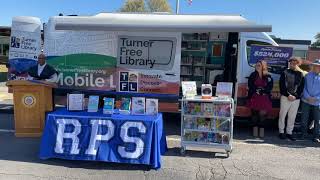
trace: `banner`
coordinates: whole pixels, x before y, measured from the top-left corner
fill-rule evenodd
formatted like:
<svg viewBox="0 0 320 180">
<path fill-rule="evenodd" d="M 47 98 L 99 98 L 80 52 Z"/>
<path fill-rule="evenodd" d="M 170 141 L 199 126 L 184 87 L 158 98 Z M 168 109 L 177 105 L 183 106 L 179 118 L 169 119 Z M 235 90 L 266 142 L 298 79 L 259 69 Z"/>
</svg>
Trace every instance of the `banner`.
<svg viewBox="0 0 320 180">
<path fill-rule="evenodd" d="M 31 17 L 14 17 L 12 21 L 9 52 L 9 80 L 13 80 L 18 79 L 24 80 L 28 76 L 27 72 L 29 68 L 37 64 L 37 60 L 38 56 L 41 51 L 41 23 L 39 18 Z"/>
<path fill-rule="evenodd" d="M 42 138 L 40 152 L 40 158 L 44 159 L 51 158 L 58 158 L 76 160 L 88 160 L 112 162 L 124 163 L 143 164 L 151 165 L 155 168 L 160 168 L 161 164 L 160 154 L 165 152 L 166 148 L 165 138 L 163 140 L 163 124 L 161 115 L 155 116 L 140 116 L 120 115 L 104 116 L 101 112 L 95 113 L 77 112 L 68 112 L 62 108 L 55 112 L 49 113 L 46 120 L 46 124 Z"/>
<path fill-rule="evenodd" d="M 178 96 L 179 92 L 180 76 L 180 46 L 177 42 L 181 42 L 181 33 L 171 32 L 132 32 L 128 31 L 124 32 L 118 31 L 69 31 L 55 30 L 55 24 L 60 21 L 59 17 L 52 17 L 46 25 L 44 29 L 45 33 L 44 46 L 44 51 L 48 58 L 47 63 L 53 66 L 59 72 L 58 81 L 59 88 L 68 89 L 89 90 L 112 91 L 131 93 L 140 93 L 170 95 Z"/>
</svg>

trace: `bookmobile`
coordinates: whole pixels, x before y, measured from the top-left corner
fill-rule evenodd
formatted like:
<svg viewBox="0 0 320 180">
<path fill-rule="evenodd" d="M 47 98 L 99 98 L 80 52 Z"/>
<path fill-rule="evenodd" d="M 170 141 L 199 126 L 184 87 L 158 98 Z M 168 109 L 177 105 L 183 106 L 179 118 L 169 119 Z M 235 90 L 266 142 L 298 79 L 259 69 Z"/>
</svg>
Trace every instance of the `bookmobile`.
<svg viewBox="0 0 320 180">
<path fill-rule="evenodd" d="M 271 25 L 258 25 L 238 15 L 185 15 L 163 14 L 138 14 L 102 13 L 94 16 L 53 16 L 43 26 L 43 42 L 41 46 L 41 28 L 42 24 L 38 18 L 30 17 L 15 17 L 13 21 L 11 39 L 11 49 L 18 48 L 13 46 L 15 40 L 21 39 L 20 47 L 36 52 L 33 57 L 20 57 L 12 51 L 10 55 L 11 79 L 22 79 L 26 77 L 26 69 L 35 64 L 36 56 L 42 48 L 47 57 L 47 63 L 53 66 L 59 72 L 57 84 L 60 88 L 55 91 L 56 96 L 64 95 L 68 92 L 75 91 L 83 92 L 87 94 L 110 95 L 122 97 L 150 97 L 159 99 L 159 112 L 179 112 L 179 100 L 181 96 L 181 81 L 196 81 L 196 85 L 199 92 L 202 84 L 212 84 L 214 90 L 216 82 L 223 75 L 224 81 L 232 82 L 233 86 L 232 96 L 235 103 L 235 116 L 250 117 L 250 112 L 245 106 L 245 100 L 247 88 L 247 78 L 254 69 L 253 65 L 248 63 L 250 46 L 254 44 L 278 46 L 265 32 L 271 32 Z M 279 74 L 273 73 L 274 82 L 278 85 Z M 277 101 L 278 88 L 274 88 L 274 100 Z M 275 107 L 273 115 L 276 116 L 279 107 Z M 36 48 L 27 47 L 37 43 Z"/>
</svg>

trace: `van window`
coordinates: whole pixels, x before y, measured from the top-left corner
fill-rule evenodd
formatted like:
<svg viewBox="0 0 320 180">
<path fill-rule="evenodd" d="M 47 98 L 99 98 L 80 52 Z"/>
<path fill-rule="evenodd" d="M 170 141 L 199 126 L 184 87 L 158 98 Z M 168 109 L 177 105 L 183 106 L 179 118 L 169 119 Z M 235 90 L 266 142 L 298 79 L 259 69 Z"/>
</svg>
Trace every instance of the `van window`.
<svg viewBox="0 0 320 180">
<path fill-rule="evenodd" d="M 250 66 L 254 66 L 249 63 L 250 61 L 250 56 L 251 46 L 254 45 L 264 45 L 268 46 L 272 45 L 272 44 L 265 42 L 252 40 L 248 40 L 246 43 L 246 49 L 247 57 L 247 61 Z"/>
</svg>

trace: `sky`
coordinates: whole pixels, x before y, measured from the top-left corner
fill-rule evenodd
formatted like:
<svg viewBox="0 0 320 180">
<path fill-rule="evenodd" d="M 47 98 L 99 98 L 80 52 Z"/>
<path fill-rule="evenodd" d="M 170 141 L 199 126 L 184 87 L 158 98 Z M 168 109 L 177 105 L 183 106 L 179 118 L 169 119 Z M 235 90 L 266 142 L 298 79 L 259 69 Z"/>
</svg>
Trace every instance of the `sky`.
<svg viewBox="0 0 320 180">
<path fill-rule="evenodd" d="M 283 39 L 293 39 L 310 40 L 314 41 L 314 37 L 318 31 L 320 33 L 320 0 L 193 0 L 191 5 L 188 4 L 188 0 L 180 0 L 180 14 L 236 14 L 241 15 L 246 18 L 259 24 L 272 25 L 273 31 L 268 34 L 272 34 Z M 84 15 L 94 15 L 103 12 L 115 12 L 122 6 L 125 0 L 23 0 L 2 0 L 0 7 L 0 26 L 11 26 L 12 17 L 17 16 L 32 16 L 39 17 L 43 23 L 47 22 L 48 18 L 62 13 L 65 15 L 71 14 Z M 176 0 L 169 0 L 169 2 L 174 12 L 175 12 Z"/>
</svg>

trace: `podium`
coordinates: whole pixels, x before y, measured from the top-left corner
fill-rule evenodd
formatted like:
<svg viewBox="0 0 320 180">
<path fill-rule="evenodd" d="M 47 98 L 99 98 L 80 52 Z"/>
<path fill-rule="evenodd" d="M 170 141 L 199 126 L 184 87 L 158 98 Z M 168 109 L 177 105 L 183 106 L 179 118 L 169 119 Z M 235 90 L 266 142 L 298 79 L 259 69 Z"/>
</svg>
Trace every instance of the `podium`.
<svg viewBox="0 0 320 180">
<path fill-rule="evenodd" d="M 57 84 L 43 81 L 33 81 L 17 80 L 8 81 L 6 85 L 13 90 L 14 109 L 15 131 L 15 137 L 40 137 L 44 128 L 45 114 L 48 111 L 52 111 L 53 109 L 52 88 L 56 87 Z"/>
</svg>

